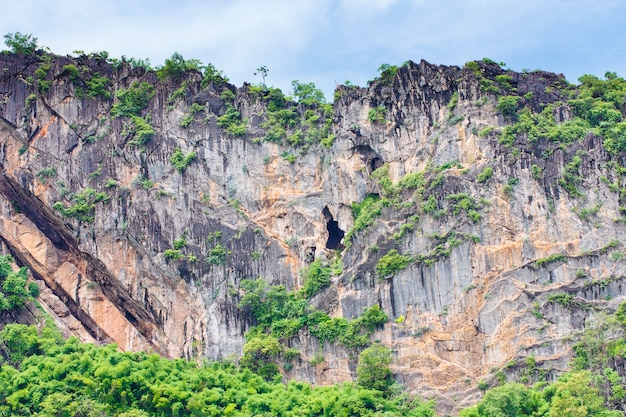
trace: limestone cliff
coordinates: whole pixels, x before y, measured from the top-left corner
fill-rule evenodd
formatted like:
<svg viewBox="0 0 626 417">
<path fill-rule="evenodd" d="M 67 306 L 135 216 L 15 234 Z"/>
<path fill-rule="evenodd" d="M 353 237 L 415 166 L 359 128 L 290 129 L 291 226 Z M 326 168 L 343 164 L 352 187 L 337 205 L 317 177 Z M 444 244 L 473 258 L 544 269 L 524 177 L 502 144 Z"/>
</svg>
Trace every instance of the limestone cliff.
<svg viewBox="0 0 626 417">
<path fill-rule="evenodd" d="M 317 102 L 292 102 L 259 86 L 233 87 L 218 77 L 208 79 L 193 70 L 168 78 L 124 62 L 111 63 L 101 56 L 62 57 L 40 53 L 30 56 L 0 55 L 0 236 L 4 249 L 29 268 L 41 289 L 40 302 L 68 332 L 90 342 L 116 342 L 123 350 L 149 349 L 170 356 L 221 358 L 241 356 L 245 333 L 255 320 L 239 307 L 241 280 L 259 277 L 294 290 L 303 284 L 300 271 L 317 259 L 329 263 L 340 252 L 343 268 L 311 302 L 334 317 L 355 318 L 368 307 L 379 304 L 391 320 L 373 336 L 394 350 L 394 376 L 411 391 L 438 398 L 442 411 L 473 403 L 478 397 L 477 381 L 492 381 L 499 370 L 511 377 L 520 376 L 525 358 L 533 355 L 549 379 L 567 367 L 572 342 L 600 311 L 611 310 L 624 299 L 622 196 L 622 154 L 607 152 L 600 137 L 589 132 L 570 142 L 508 130 L 523 107 L 534 115 L 549 107 L 553 123 L 564 124 L 574 118 L 568 94 L 576 90 L 560 76 L 543 72 L 515 73 L 483 60 L 461 68 L 411 62 L 374 80 L 367 88 L 339 86 L 330 112 Z M 303 329 L 287 343 L 302 353 L 286 376 L 324 384 L 352 379 L 356 353 L 334 344 L 321 345 Z M 354 205 L 368 198 L 376 208 L 368 221 L 354 217 Z M 395 254 L 401 257 L 399 264 L 382 265 Z M 309 362 L 321 352 L 325 361 L 314 366 Z M 123 92 L 132 92 L 139 101 L 128 101 Z M 514 97 L 509 108 L 501 97 Z"/>
</svg>

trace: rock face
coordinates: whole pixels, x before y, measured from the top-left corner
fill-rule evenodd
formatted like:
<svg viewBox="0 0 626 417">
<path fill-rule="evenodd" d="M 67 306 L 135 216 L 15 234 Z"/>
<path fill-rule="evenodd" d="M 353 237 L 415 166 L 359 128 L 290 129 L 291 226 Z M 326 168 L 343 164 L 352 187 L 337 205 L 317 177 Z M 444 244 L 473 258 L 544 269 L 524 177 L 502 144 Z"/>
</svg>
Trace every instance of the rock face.
<svg viewBox="0 0 626 417">
<path fill-rule="evenodd" d="M 563 101 L 564 77 L 542 72 L 517 74 L 480 61 L 474 69 L 410 63 L 365 87 L 337 87 L 327 142 L 297 143 L 297 129 L 322 114 L 318 104 L 282 103 L 297 119 L 286 127 L 286 139 L 272 140 L 271 100 L 246 85 L 239 88 L 214 80 L 207 82 L 194 70 L 160 80 L 154 72 L 93 56 L 72 57 L 0 55 L 0 236 L 4 249 L 29 268 L 42 289 L 40 302 L 67 331 L 91 342 L 116 342 L 122 350 L 151 350 L 173 357 L 205 357 L 216 359 L 241 356 L 245 332 L 255 321 L 238 306 L 240 280 L 260 277 L 293 290 L 303 285 L 300 271 L 317 258 L 326 261 L 341 253 L 344 269 L 310 303 L 336 317 L 354 318 L 373 305 L 380 305 L 391 320 L 373 336 L 394 350 L 393 374 L 411 391 L 438 398 L 439 407 L 447 413 L 478 399 L 477 381 L 493 381 L 496 372 L 519 377 L 525 358 L 532 356 L 550 379 L 566 368 L 575 336 L 602 310 L 613 310 L 624 298 L 623 223 L 614 220 L 621 218 L 616 159 L 604 150 L 601 139 L 591 134 L 566 146 L 543 139 L 530 141 L 520 134 L 512 145 L 498 140 L 498 132 L 513 121 L 498 105 L 498 96 L 514 93 L 527 107 L 540 113 L 542 104 Z M 289 344 L 301 350 L 301 360 L 285 375 L 322 384 L 334 383 L 354 378 L 354 353 L 330 343 L 322 347 L 303 330 Z M 386 201 L 367 227 L 356 226 L 351 205 L 370 196 Z M 144 107 L 123 113 L 121 91 L 137 90 L 142 84 L 150 87 Z M 407 266 L 386 272 L 375 267 L 393 250 L 409 258 Z M 239 111 L 246 132 L 234 132 L 223 117 Z M 573 117 L 567 104 L 556 104 L 553 118 L 559 123 Z M 485 81 L 507 76 L 506 86 L 485 89 Z M 326 361 L 314 367 L 308 363 L 322 349 Z M 190 158 L 177 169 L 171 159 L 176 153 Z M 566 181 L 573 168 L 576 179 L 572 190 Z M 98 79 L 105 81 L 100 91 L 93 87 Z"/>
</svg>

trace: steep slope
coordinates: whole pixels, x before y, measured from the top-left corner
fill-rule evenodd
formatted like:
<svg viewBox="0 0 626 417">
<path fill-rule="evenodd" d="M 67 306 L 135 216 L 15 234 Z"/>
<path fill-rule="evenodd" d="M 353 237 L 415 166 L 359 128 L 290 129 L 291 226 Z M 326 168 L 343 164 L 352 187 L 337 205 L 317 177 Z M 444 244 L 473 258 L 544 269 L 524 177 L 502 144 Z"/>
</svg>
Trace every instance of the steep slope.
<svg viewBox="0 0 626 417">
<path fill-rule="evenodd" d="M 0 55 L 0 162 L 0 237 L 6 250 L 31 270 L 42 291 L 40 301 L 67 330 L 89 341 L 115 341 L 123 350 L 153 350 L 169 356 L 241 357 L 245 333 L 259 320 L 253 309 L 238 307 L 247 292 L 244 284 L 259 277 L 288 289 L 309 288 L 300 271 L 314 264 L 330 269 L 330 285 L 307 292 L 312 305 L 334 317 L 355 319 L 372 306 L 380 306 L 390 320 L 372 336 L 394 350 L 394 374 L 410 391 L 440 397 L 439 407 L 446 412 L 474 402 L 478 395 L 477 381 L 493 381 L 498 371 L 515 378 L 523 372 L 524 358 L 533 356 L 548 379 L 567 368 L 571 343 L 597 312 L 614 309 L 624 299 L 622 195 L 622 124 L 624 96 L 615 77 L 574 88 L 560 76 L 544 72 L 514 73 L 490 62 L 470 62 L 463 68 L 431 65 L 424 61 L 387 69 L 366 88 L 338 86 L 332 108 L 312 99 L 289 102 L 278 89 L 246 85 L 236 89 L 215 72 L 156 73 L 124 62 L 111 62 L 102 56 L 62 57 L 40 53 L 30 56 Z M 287 376 L 324 384 L 352 379 L 358 351 L 340 343 L 319 343 L 311 326 L 301 323 L 293 336 L 280 339 L 285 345 L 300 350 L 299 358 L 282 358 L 281 368 Z M 605 105 L 607 89 L 622 107 Z"/>
</svg>

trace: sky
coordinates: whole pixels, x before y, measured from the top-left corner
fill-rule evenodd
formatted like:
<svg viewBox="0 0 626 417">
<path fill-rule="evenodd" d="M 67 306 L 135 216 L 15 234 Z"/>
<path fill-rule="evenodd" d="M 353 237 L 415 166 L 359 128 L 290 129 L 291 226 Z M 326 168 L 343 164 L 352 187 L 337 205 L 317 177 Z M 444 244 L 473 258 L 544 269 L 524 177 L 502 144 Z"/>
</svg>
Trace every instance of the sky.
<svg viewBox="0 0 626 417">
<path fill-rule="evenodd" d="M 268 69 L 266 83 L 291 94 L 291 80 L 315 83 L 331 102 L 334 86 L 347 82 L 362 86 L 377 76 L 381 64 L 400 65 L 408 60 L 461 66 L 467 61 L 488 57 L 516 71 L 540 69 L 563 74 L 574 84 L 583 73 L 601 76 L 608 70 L 626 77 L 626 2 L 620 0 L 283 0 L 0 0 L 3 4 L 0 16 L 1 34 L 18 32 L 31 34 L 38 38 L 39 45 L 48 47 L 56 54 L 64 55 L 80 49 L 86 52 L 108 51 L 111 57 L 149 58 L 153 66 L 160 65 L 175 52 L 221 69 L 234 85 L 240 86 L 245 82 L 260 83 L 262 78 L 254 73 L 263 65 Z"/>
</svg>

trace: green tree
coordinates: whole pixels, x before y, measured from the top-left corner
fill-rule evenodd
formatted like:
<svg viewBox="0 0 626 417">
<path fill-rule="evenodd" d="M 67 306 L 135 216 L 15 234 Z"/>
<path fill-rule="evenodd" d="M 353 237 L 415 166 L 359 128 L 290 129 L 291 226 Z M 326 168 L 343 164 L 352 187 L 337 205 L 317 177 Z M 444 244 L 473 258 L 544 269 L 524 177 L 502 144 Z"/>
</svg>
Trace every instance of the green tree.
<svg viewBox="0 0 626 417">
<path fill-rule="evenodd" d="M 262 78 L 262 85 L 265 86 L 266 86 L 266 82 L 265 81 L 268 74 L 269 70 L 266 66 L 262 66 L 258 68 L 257 68 L 255 72 L 254 73 L 255 77 L 256 75 L 260 75 Z"/>
<path fill-rule="evenodd" d="M 517 96 L 503 96 L 498 98 L 498 102 L 496 106 L 496 110 L 500 113 L 505 116 L 514 116 L 517 111 L 517 105 L 521 98 Z"/>
<path fill-rule="evenodd" d="M 580 371 L 566 374 L 553 386 L 553 390 L 546 390 L 548 395 L 552 395 L 549 417 L 582 417 L 593 416 L 604 417 L 621 416 L 619 412 L 612 412 L 606 409 L 603 398 L 599 395 L 599 390 L 592 385 L 592 374 L 588 371 Z"/>
<path fill-rule="evenodd" d="M 386 392 L 392 382 L 392 373 L 389 367 L 392 361 L 391 350 L 387 347 L 380 344 L 375 344 L 362 351 L 359 357 L 357 368 L 357 381 L 359 385 L 365 388 Z"/>
<path fill-rule="evenodd" d="M 244 355 L 241 360 L 241 365 L 264 377 L 267 381 L 271 380 L 279 374 L 279 370 L 275 360 L 282 350 L 282 346 L 276 338 L 270 335 L 264 334 L 260 334 L 250 338 L 245 344 L 243 350 Z"/>
<path fill-rule="evenodd" d="M 161 80 L 169 78 L 170 79 L 180 79 L 184 73 L 189 70 L 198 70 L 202 65 L 200 61 L 195 59 L 189 60 L 185 60 L 181 54 L 175 51 L 170 58 L 166 60 L 163 66 L 157 70 L 157 75 Z"/>
<path fill-rule="evenodd" d="M 476 405 L 460 412 L 460 417 L 532 417 L 545 415 L 548 408 L 548 404 L 540 392 L 516 383 L 509 383 L 491 390 L 487 392 L 482 400 Z"/>
<path fill-rule="evenodd" d="M 32 297 L 27 286 L 27 268 L 23 267 L 16 271 L 12 270 L 13 258 L 9 255 L 2 255 L 0 258 L 0 311 L 5 311 L 20 308 Z"/>
<path fill-rule="evenodd" d="M 15 54 L 28 55 L 33 55 L 38 46 L 37 43 L 37 38 L 33 37 L 32 34 L 23 34 L 19 32 L 9 33 L 4 35 L 5 45 L 9 48 L 11 52 Z"/>
<path fill-rule="evenodd" d="M 302 83 L 297 80 L 292 80 L 293 94 L 299 102 L 307 105 L 311 105 L 314 103 L 325 103 L 325 98 L 323 93 L 313 82 L 307 83 Z"/>
</svg>

